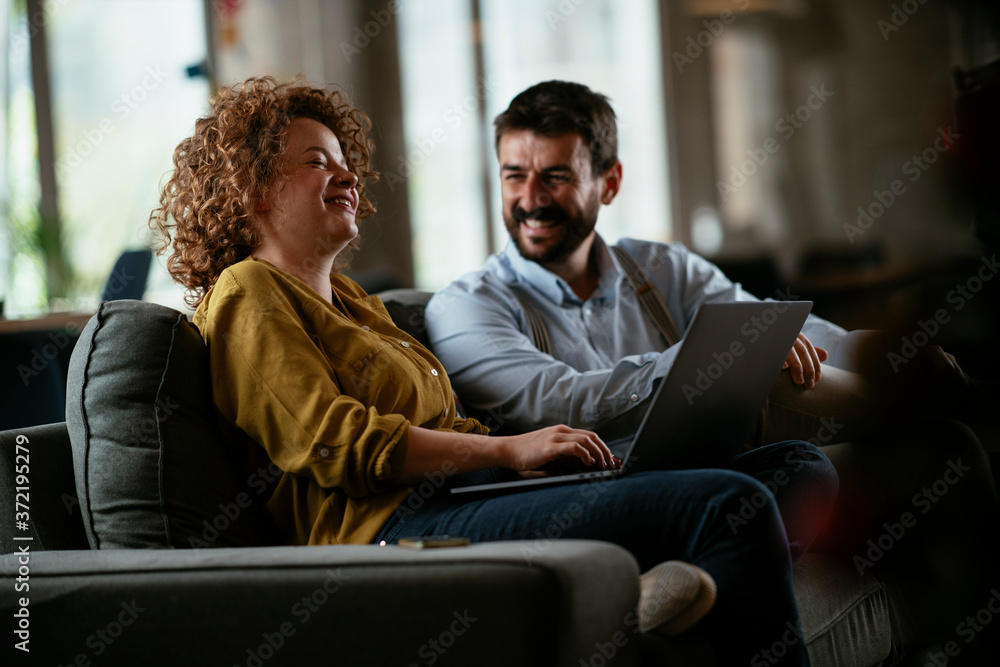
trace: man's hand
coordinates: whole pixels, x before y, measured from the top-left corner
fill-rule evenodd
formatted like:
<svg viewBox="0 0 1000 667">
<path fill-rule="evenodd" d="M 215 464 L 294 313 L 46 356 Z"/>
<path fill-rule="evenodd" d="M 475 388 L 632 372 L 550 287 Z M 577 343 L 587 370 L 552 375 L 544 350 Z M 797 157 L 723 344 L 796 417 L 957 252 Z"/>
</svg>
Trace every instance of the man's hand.
<svg viewBox="0 0 1000 667">
<path fill-rule="evenodd" d="M 827 359 L 828 354 L 825 349 L 814 346 L 804 334 L 800 332 L 781 370 L 789 369 L 792 381 L 796 384 L 802 385 L 808 389 L 813 387 L 821 378 L 821 363 Z"/>
</svg>

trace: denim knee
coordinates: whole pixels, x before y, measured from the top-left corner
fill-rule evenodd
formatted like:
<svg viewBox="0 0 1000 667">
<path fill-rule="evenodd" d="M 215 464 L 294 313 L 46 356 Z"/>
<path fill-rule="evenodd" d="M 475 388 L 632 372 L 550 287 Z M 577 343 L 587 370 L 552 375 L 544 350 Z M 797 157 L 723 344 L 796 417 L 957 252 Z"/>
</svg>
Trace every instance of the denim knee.
<svg viewBox="0 0 1000 667">
<path fill-rule="evenodd" d="M 827 498 L 831 505 L 835 499 L 839 488 L 839 478 L 836 468 L 820 447 L 809 442 L 793 440 L 766 445 L 739 455 L 731 461 L 730 468 L 749 474 L 761 481 L 774 493 L 780 497 L 781 493 L 790 489 L 807 488 L 814 498 Z"/>
<path fill-rule="evenodd" d="M 789 440 L 767 445 L 763 449 L 771 452 L 768 458 L 776 464 L 780 463 L 796 469 L 807 466 L 836 474 L 831 463 L 821 447 L 811 442 L 800 440 Z"/>
<path fill-rule="evenodd" d="M 785 461 L 791 468 L 790 473 L 803 473 L 811 478 L 810 482 L 813 486 L 822 485 L 831 497 L 831 502 L 836 496 L 839 486 L 839 477 L 835 467 L 822 449 L 817 445 L 803 441 L 794 441 L 790 451 L 786 454 Z"/>
<path fill-rule="evenodd" d="M 721 486 L 715 493 L 719 509 L 718 520 L 724 524 L 726 531 L 735 536 L 758 533 L 772 537 L 776 530 L 780 528 L 780 537 L 783 542 L 786 538 L 777 501 L 774 495 L 767 485 L 748 474 L 736 471 L 720 470 L 716 482 Z"/>
</svg>

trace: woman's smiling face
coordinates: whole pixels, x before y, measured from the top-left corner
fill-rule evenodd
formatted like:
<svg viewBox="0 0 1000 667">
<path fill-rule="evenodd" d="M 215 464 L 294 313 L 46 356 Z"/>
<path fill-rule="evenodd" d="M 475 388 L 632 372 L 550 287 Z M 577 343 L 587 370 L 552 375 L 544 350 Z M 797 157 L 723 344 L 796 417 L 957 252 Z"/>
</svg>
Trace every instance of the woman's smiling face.
<svg viewBox="0 0 1000 667">
<path fill-rule="evenodd" d="M 260 251 L 280 250 L 282 255 L 315 261 L 328 257 L 332 259 L 358 235 L 356 216 L 359 203 L 357 176 L 349 170 L 339 140 L 334 132 L 320 122 L 307 118 L 296 118 L 289 123 L 286 148 L 282 158 L 282 167 L 287 177 L 284 185 L 271 201 L 263 203 L 258 214 L 262 225 Z"/>
</svg>

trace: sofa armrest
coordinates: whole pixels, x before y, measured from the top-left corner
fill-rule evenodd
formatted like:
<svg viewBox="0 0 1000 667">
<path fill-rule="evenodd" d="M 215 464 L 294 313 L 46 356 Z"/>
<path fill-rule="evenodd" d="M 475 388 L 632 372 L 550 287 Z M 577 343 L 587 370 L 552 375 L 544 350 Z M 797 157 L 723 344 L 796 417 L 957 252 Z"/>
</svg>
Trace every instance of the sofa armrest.
<svg viewBox="0 0 1000 667">
<path fill-rule="evenodd" d="M 0 432 L 0 508 L 5 519 L 0 522 L 0 553 L 12 553 L 23 543 L 14 537 L 31 537 L 32 551 L 50 550 L 89 549 L 78 501 L 72 461 L 70 440 L 65 422 Z M 15 520 L 15 509 L 19 512 L 26 508 L 17 505 L 18 501 L 26 502 L 29 516 L 28 520 L 19 525 Z M 18 490 L 27 493 L 18 498 Z"/>
<path fill-rule="evenodd" d="M 589 660 L 597 644 L 608 642 L 618 631 L 634 638 L 629 616 L 638 600 L 638 566 L 627 551 L 605 542 L 557 541 L 546 544 L 506 542 L 421 551 L 392 546 L 272 547 L 202 550 L 141 550 L 35 553 L 30 556 L 30 592 L 14 594 L 19 565 L 16 555 L 0 556 L 0 615 L 9 619 L 18 615 L 21 595 L 27 597 L 31 656 L 37 663 L 122 665 L 186 663 L 257 666 L 317 664 L 381 665 L 578 665 Z M 638 665 L 638 641 L 619 648 L 611 665 Z"/>
</svg>

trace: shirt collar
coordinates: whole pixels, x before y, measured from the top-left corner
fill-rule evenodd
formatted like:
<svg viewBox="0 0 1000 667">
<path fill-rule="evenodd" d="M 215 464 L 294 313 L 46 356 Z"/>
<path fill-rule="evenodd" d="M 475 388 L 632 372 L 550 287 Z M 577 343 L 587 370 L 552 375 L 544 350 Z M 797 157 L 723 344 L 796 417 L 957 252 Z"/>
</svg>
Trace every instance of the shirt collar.
<svg viewBox="0 0 1000 667">
<path fill-rule="evenodd" d="M 563 305 L 567 303 L 581 304 L 582 302 L 569 286 L 567 282 L 538 263 L 521 256 L 515 244 L 509 239 L 503 251 L 506 260 L 514 272 L 522 279 L 529 283 L 555 304 Z M 598 268 L 600 275 L 597 289 L 592 298 L 602 297 L 613 291 L 624 277 L 610 251 L 600 235 L 596 233 L 592 252 L 596 253 Z"/>
</svg>

